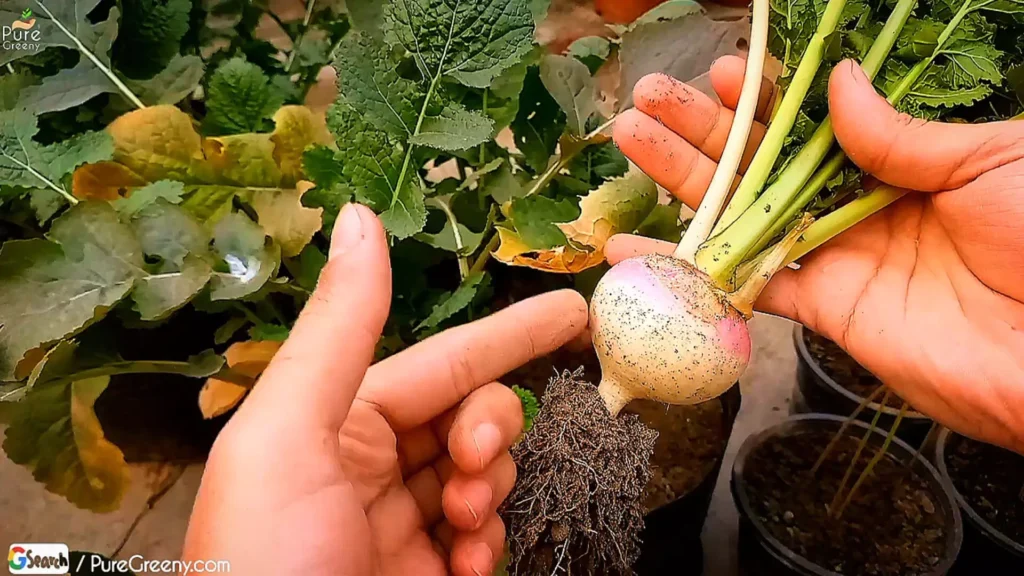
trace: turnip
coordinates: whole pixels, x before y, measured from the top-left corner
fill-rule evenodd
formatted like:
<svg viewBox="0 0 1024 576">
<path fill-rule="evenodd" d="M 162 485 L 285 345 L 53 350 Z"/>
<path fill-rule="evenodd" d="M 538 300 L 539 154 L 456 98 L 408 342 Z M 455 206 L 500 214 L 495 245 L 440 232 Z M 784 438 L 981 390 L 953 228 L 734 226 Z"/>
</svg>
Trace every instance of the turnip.
<svg viewBox="0 0 1024 576">
<path fill-rule="evenodd" d="M 753 0 L 751 46 L 735 118 L 716 171 L 697 213 L 672 256 L 650 255 L 625 260 L 603 275 L 591 300 L 591 336 L 603 370 L 600 385 L 562 381 L 549 409 L 546 398 L 532 432 L 514 451 L 521 477 L 506 512 L 513 543 L 513 566 L 546 545 L 570 554 L 567 563 L 552 562 L 556 569 L 573 564 L 572 553 L 585 553 L 597 538 L 613 541 L 620 555 L 585 567 L 593 573 L 629 573 L 638 537 L 636 523 L 620 523 L 624 509 L 632 519 L 636 514 L 635 487 L 608 480 L 605 468 L 626 462 L 635 473 L 636 456 L 648 445 L 638 429 L 622 425 L 620 411 L 632 400 L 642 399 L 677 405 L 694 404 L 718 397 L 735 384 L 750 362 L 751 342 L 747 326 L 756 300 L 775 273 L 899 198 L 905 192 L 882 185 L 865 192 L 858 173 L 837 146 L 827 110 L 811 121 L 807 113 L 822 101 L 827 82 L 826 59 L 845 52 L 858 56 L 869 79 L 881 74 L 889 101 L 895 105 L 909 97 L 917 107 L 943 106 L 927 113 L 938 116 L 971 96 L 951 90 L 929 93 L 924 87 L 950 79 L 938 67 L 956 68 L 957 55 L 991 41 L 991 36 L 965 35 L 960 27 L 979 27 L 977 12 L 990 9 L 975 0 L 953 0 L 951 17 L 943 12 L 947 5 L 929 5 L 933 18 L 908 24 L 918 0 L 873 4 L 843 0 L 829 0 L 822 10 L 776 14 L 774 52 L 785 61 L 784 94 L 751 164 L 730 199 L 730 193 L 749 136 L 759 93 L 768 36 L 769 2 Z M 840 515 L 883 453 L 885 445 L 843 496 L 837 494 L 833 509 Z M 562 491 L 570 483 L 553 470 L 573 475 L 572 486 L 590 486 L 588 509 Z M 978 94 L 992 94 L 992 76 L 971 78 L 960 74 L 956 81 L 976 81 Z M 592 406 L 599 400 L 607 410 L 580 417 L 571 406 Z M 815 31 L 796 43 L 783 29 Z M 792 48 L 799 43 L 801 59 L 790 58 Z M 853 173 L 853 186 L 840 186 Z M 900 58 L 888 58 L 896 45 Z M 576 518 L 575 524 L 555 519 Z"/>
</svg>

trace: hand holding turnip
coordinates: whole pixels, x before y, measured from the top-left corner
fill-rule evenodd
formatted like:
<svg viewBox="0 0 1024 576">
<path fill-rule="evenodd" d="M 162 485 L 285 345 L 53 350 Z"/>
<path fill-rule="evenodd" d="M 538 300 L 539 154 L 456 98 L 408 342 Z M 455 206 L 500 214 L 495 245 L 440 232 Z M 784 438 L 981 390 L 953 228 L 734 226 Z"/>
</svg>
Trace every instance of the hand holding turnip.
<svg viewBox="0 0 1024 576">
<path fill-rule="evenodd" d="M 830 101 L 836 136 L 851 160 L 886 184 L 917 190 L 801 260 L 801 270 L 785 270 L 772 281 L 758 303 L 759 310 L 797 320 L 835 341 L 919 410 L 968 435 L 1024 452 L 1024 282 L 1024 125 L 1007 122 L 977 125 L 927 123 L 897 114 L 874 90 L 855 64 L 845 61 L 832 73 Z M 739 58 L 726 58 L 712 68 L 712 80 L 724 107 L 694 89 L 660 76 L 639 83 L 633 96 L 637 109 L 624 114 L 616 126 L 616 142 L 633 161 L 683 201 L 695 207 L 707 187 L 731 123 L 743 66 Z M 641 238 L 615 237 L 605 251 L 613 263 L 637 254 L 653 252 L 671 253 L 675 246 Z M 749 147 L 752 151 L 765 129 L 755 125 Z M 766 109 L 770 90 L 764 89 L 761 110 Z"/>
<path fill-rule="evenodd" d="M 527 300 L 480 321 L 439 334 L 399 354 L 369 367 L 390 303 L 391 275 L 383 227 L 368 208 L 347 205 L 337 220 L 329 262 L 312 297 L 288 339 L 247 400 L 220 435 L 211 453 L 190 523 L 184 551 L 186 560 L 229 560 L 235 574 L 479 576 L 492 573 L 503 552 L 505 529 L 495 510 L 514 485 L 516 471 L 507 449 L 522 431 L 522 412 L 517 394 L 493 380 L 538 356 L 546 355 L 577 336 L 586 326 L 586 308 L 581 296 L 566 290 Z"/>
</svg>

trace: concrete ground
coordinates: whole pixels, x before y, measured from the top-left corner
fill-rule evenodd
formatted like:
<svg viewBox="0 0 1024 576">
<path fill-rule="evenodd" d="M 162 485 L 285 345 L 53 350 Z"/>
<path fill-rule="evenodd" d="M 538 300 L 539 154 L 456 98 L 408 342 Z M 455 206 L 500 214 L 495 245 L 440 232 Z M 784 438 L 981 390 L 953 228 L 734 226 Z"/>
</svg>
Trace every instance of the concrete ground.
<svg viewBox="0 0 1024 576">
<path fill-rule="evenodd" d="M 187 467 L 153 509 L 143 515 L 154 478 L 165 478 L 167 474 L 181 471 L 165 467 L 133 467 L 133 483 L 121 509 L 111 514 L 101 515 L 82 511 L 44 490 L 25 469 L 0 456 L 0 547 L 15 542 L 65 542 L 70 548 L 110 555 L 120 548 L 117 558 L 127 558 L 137 553 L 151 560 L 178 558 L 193 500 L 203 472 L 201 464 Z M 732 576 L 736 574 L 735 559 L 737 519 L 728 484 L 733 458 L 746 437 L 784 419 L 788 415 L 790 398 L 795 381 L 796 358 L 792 343 L 792 324 L 786 321 L 760 316 L 751 323 L 755 348 L 751 368 L 742 381 L 743 404 L 734 428 L 704 531 L 707 576 Z M 132 524 L 141 514 L 141 519 L 126 542 L 122 543 Z"/>
</svg>

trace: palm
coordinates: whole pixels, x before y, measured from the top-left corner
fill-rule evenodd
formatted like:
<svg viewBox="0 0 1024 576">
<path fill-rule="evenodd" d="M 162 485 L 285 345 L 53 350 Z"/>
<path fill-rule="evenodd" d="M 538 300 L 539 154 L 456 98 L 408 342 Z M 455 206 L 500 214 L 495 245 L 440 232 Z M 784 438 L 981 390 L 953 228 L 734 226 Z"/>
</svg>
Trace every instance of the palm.
<svg viewBox="0 0 1024 576">
<path fill-rule="evenodd" d="M 851 74 L 836 74 L 832 78 L 832 115 L 840 143 L 855 162 L 889 184 L 919 189 L 801 260 L 800 271 L 785 270 L 770 285 L 758 305 L 764 311 L 789 317 L 832 339 L 918 409 L 965 433 L 1013 447 L 1024 446 L 1017 406 L 1024 401 L 1024 301 L 1024 212 L 1024 133 L 1016 125 L 954 126 L 928 124 L 896 116 L 884 101 Z M 662 77 L 647 77 L 633 91 L 637 109 L 623 114 L 616 126 L 616 142 L 635 163 L 687 204 L 696 205 L 707 186 L 729 130 L 744 65 L 737 59 L 724 59 L 712 71 L 712 81 L 724 107 L 686 86 Z M 636 238 L 614 238 L 606 251 L 613 262 L 638 252 L 666 249 Z M 762 124 L 754 129 L 746 161 L 764 132 Z M 771 91 L 766 84 L 761 110 L 768 111 Z"/>
<path fill-rule="evenodd" d="M 403 470 L 399 460 L 396 435 L 384 417 L 367 403 L 356 400 L 341 431 L 340 451 L 337 455 L 340 469 L 337 482 L 351 485 L 362 514 L 356 514 L 349 526 L 361 528 L 370 546 L 363 549 L 366 571 L 361 573 L 400 576 L 413 573 L 428 576 L 446 574 L 446 561 L 437 551 L 443 546 L 441 541 L 434 541 L 430 530 L 440 523 L 440 502 L 437 509 L 438 518 L 427 518 L 403 480 L 413 470 Z M 331 521 L 336 529 L 344 525 Z"/>
</svg>

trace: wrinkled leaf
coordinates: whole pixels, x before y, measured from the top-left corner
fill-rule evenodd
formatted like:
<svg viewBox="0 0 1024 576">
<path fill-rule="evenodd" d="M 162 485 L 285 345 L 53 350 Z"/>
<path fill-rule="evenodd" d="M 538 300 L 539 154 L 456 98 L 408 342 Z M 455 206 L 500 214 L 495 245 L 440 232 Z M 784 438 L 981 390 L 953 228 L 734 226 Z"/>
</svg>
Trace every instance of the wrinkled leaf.
<svg viewBox="0 0 1024 576">
<path fill-rule="evenodd" d="M 214 301 L 240 299 L 255 293 L 276 274 L 280 259 L 280 247 L 275 244 L 267 242 L 265 233 L 258 225 L 240 213 L 230 213 L 219 221 L 214 231 L 213 247 L 220 261 L 211 281 L 210 299 Z"/>
<path fill-rule="evenodd" d="M 280 245 L 282 256 L 291 257 L 298 255 L 320 229 L 322 224 L 321 215 L 324 210 L 307 208 L 302 205 L 302 196 L 313 187 L 310 182 L 300 182 L 296 189 L 283 191 L 273 190 L 255 190 L 252 196 L 251 203 L 259 218 L 259 223 L 263 230 Z"/>
</svg>

